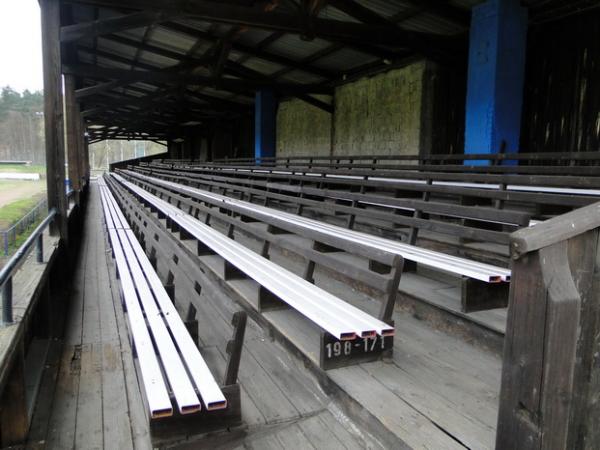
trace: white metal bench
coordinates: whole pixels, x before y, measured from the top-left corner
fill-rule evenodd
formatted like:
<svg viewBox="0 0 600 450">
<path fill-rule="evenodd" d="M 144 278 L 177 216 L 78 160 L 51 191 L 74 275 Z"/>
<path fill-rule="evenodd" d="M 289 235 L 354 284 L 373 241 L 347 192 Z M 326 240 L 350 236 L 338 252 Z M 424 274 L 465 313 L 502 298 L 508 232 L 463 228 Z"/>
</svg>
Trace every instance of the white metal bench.
<svg viewBox="0 0 600 450">
<path fill-rule="evenodd" d="M 136 353 L 150 416 L 154 419 L 172 416 L 174 412 L 171 400 L 171 393 L 180 415 L 197 413 L 203 408 L 207 411 L 227 409 L 227 400 L 206 364 L 166 291 L 107 186 L 100 179 L 99 184 L 105 218 L 122 290 L 122 299 L 127 312 L 129 328 Z"/>
<path fill-rule="evenodd" d="M 197 240 L 264 287 L 301 314 L 339 340 L 352 340 L 356 338 L 367 338 L 393 336 L 394 328 L 318 287 L 229 238 L 188 214 L 127 181 L 118 175 L 114 175 L 118 181 L 174 222 Z"/>
<path fill-rule="evenodd" d="M 368 246 L 400 255 L 406 260 L 456 275 L 471 278 L 487 283 L 497 283 L 510 281 L 510 269 L 483 263 L 415 246 L 353 230 L 308 218 L 243 201 L 191 187 L 129 171 L 125 171 L 128 175 L 157 184 L 182 193 L 206 200 L 211 203 L 219 202 L 239 207 L 267 217 L 274 217 L 295 224 L 295 225 L 338 237 L 355 243 Z"/>
</svg>

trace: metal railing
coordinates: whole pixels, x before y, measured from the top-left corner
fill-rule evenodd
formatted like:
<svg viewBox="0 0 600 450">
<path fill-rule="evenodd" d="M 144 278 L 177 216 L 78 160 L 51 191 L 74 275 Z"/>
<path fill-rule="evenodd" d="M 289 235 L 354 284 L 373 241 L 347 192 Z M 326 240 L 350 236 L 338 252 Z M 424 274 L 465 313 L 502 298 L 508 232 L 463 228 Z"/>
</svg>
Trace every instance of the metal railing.
<svg viewBox="0 0 600 450">
<path fill-rule="evenodd" d="M 30 211 L 26 214 L 18 221 L 7 229 L 0 231 L 0 235 L 2 236 L 4 256 L 8 256 L 9 254 L 10 246 L 16 242 L 18 236 L 27 230 L 34 224 L 39 221 L 47 209 L 47 199 L 43 199 Z"/>
<path fill-rule="evenodd" d="M 9 260 L 0 272 L 0 289 L 2 289 L 2 327 L 13 323 L 13 312 L 12 279 L 14 274 L 20 267 L 29 253 L 34 243 L 36 243 L 36 259 L 38 263 L 44 263 L 43 256 L 44 256 L 43 245 L 43 233 L 45 230 L 54 219 L 57 214 L 57 210 L 53 208 L 46 217 L 35 229 Z"/>
</svg>

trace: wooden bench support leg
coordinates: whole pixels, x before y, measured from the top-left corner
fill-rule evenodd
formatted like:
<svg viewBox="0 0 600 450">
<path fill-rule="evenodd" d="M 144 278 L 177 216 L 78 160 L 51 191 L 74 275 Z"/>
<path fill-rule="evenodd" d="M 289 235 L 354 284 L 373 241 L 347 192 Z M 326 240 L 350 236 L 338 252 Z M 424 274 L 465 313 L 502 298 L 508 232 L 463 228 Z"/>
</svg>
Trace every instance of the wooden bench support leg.
<svg viewBox="0 0 600 450">
<path fill-rule="evenodd" d="M 171 300 L 173 303 L 175 299 L 175 285 L 171 283 L 164 285 L 164 289 Z"/>
<path fill-rule="evenodd" d="M 265 240 L 263 243 L 260 253 L 261 256 L 267 259 L 269 259 L 270 243 L 269 241 Z"/>
<path fill-rule="evenodd" d="M 214 254 L 214 251 L 209 247 L 201 241 L 197 241 L 197 255 L 200 256 L 206 255 L 210 255 Z"/>
<path fill-rule="evenodd" d="M 27 437 L 29 423 L 26 403 L 23 344 L 20 342 L 15 359 L 2 398 L 0 416 L 0 425 L 1 447 L 6 447 L 24 443 Z"/>
<path fill-rule="evenodd" d="M 417 263 L 414 261 L 408 260 L 404 260 L 403 268 L 403 272 L 410 272 L 415 273 L 417 270 Z"/>
<path fill-rule="evenodd" d="M 248 278 L 246 274 L 235 266 L 230 263 L 226 260 L 223 259 L 224 268 L 223 272 L 225 281 L 236 279 L 241 279 Z"/>
<path fill-rule="evenodd" d="M 182 228 L 179 229 L 180 239 L 181 241 L 194 239 L 193 238 L 193 236 L 184 229 Z"/>
<path fill-rule="evenodd" d="M 314 276 L 315 262 L 311 260 L 308 260 L 302 276 L 305 280 L 313 284 L 314 284 Z"/>
<path fill-rule="evenodd" d="M 290 306 L 278 297 L 270 291 L 266 289 L 261 285 L 258 288 L 258 312 L 262 312 L 270 310 L 281 309 L 286 309 Z"/>
<path fill-rule="evenodd" d="M 509 283 L 488 283 L 479 280 L 463 277 L 461 284 L 461 308 L 464 313 L 507 307 L 508 306 L 509 290 Z"/>
<path fill-rule="evenodd" d="M 390 281 L 385 292 L 378 318 L 382 321 L 390 325 L 394 325 L 393 320 L 393 314 L 402 272 L 403 271 L 404 261 L 402 257 L 399 255 L 391 269 L 390 274 Z"/>
<path fill-rule="evenodd" d="M 193 340 L 197 347 L 199 347 L 198 321 L 196 318 L 197 311 L 193 304 L 190 302 L 184 323 L 188 332 Z"/>
<path fill-rule="evenodd" d="M 237 383 L 239 369 L 244 339 L 247 320 L 247 314 L 243 311 L 239 311 L 233 314 L 232 323 L 234 327 L 232 340 L 228 342 L 226 349 L 228 355 L 228 359 L 223 384 L 225 386 L 233 385 Z"/>
</svg>

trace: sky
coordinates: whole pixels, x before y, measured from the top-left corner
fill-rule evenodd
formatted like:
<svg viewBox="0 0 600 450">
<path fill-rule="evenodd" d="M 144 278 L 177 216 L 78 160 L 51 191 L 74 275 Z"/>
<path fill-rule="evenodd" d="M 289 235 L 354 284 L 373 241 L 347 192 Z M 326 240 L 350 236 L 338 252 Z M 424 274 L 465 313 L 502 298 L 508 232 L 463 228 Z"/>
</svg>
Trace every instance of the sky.
<svg viewBox="0 0 600 450">
<path fill-rule="evenodd" d="M 20 92 L 26 89 L 32 90 L 41 90 L 43 86 L 41 44 L 41 31 L 39 6 L 37 0 L 0 0 L 0 88 L 8 85 Z"/>
</svg>

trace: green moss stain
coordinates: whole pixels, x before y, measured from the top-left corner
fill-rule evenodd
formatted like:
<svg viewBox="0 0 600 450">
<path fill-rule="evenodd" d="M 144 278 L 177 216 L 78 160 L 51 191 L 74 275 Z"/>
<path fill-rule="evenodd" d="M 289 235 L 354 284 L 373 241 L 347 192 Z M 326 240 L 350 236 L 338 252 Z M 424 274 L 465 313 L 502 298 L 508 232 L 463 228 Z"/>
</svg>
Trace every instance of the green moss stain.
<svg viewBox="0 0 600 450">
<path fill-rule="evenodd" d="M 277 156 L 330 155 L 331 147 L 331 135 L 332 117 L 329 113 L 298 99 L 293 99 L 280 103 L 277 115 Z M 330 97 L 323 96 L 319 99 L 329 101 Z"/>
<path fill-rule="evenodd" d="M 277 118 L 277 156 L 320 155 L 390 155 L 419 153 L 423 145 L 421 127 L 423 100 L 423 78 L 425 73 L 426 63 L 422 61 L 408 66 L 340 86 L 335 91 L 335 112 L 333 117 L 328 113 L 297 99 L 287 101 L 280 103 Z M 331 143 L 333 135 L 333 151 Z"/>
<path fill-rule="evenodd" d="M 422 82 L 424 63 L 420 62 L 407 67 L 390 71 L 370 78 L 366 78 L 337 88 L 335 93 L 336 101 L 334 155 L 362 154 L 376 154 L 380 155 L 401 154 L 413 154 L 419 152 L 420 140 Z"/>
</svg>

